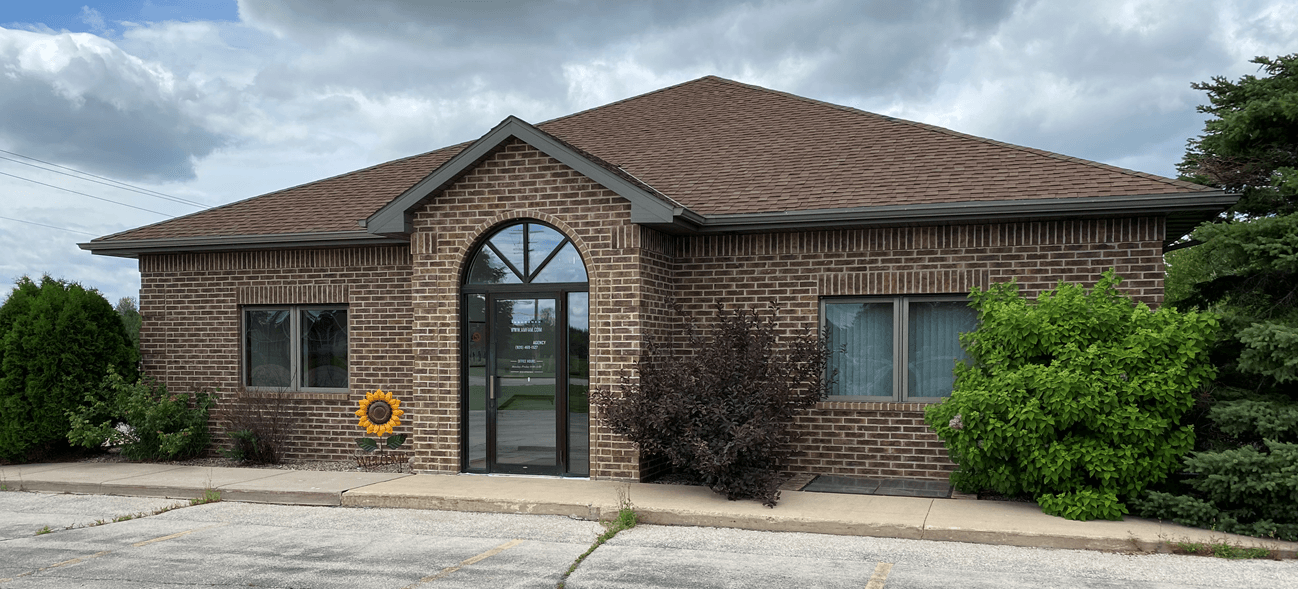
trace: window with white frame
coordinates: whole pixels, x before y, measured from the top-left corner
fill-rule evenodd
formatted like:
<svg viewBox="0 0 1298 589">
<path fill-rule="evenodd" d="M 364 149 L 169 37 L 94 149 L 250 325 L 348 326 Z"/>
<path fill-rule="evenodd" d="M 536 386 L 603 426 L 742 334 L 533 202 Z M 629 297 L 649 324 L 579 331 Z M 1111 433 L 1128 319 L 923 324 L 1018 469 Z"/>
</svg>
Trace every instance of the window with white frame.
<svg viewBox="0 0 1298 589">
<path fill-rule="evenodd" d="M 840 400 L 878 401 L 933 402 L 950 395 L 954 382 L 953 371 L 956 361 L 967 358 L 959 342 L 959 334 L 974 330 L 977 325 L 977 312 L 968 306 L 968 298 L 963 296 L 896 296 L 890 297 L 828 298 L 821 301 L 822 332 L 827 333 L 829 349 L 833 352 L 829 365 L 830 372 L 837 370 L 837 380 L 829 395 Z"/>
<path fill-rule="evenodd" d="M 243 311 L 244 359 L 244 382 L 246 387 L 299 390 L 348 391 L 348 345 L 347 308 L 342 306 L 270 306 L 264 307 L 246 307 Z"/>
</svg>

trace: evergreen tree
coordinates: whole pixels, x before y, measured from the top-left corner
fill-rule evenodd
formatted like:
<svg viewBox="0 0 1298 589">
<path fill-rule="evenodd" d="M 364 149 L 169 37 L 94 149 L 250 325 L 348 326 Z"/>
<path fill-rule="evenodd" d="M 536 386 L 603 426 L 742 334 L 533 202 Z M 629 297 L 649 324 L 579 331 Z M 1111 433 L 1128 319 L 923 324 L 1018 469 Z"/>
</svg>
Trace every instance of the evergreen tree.
<svg viewBox="0 0 1298 589">
<path fill-rule="evenodd" d="M 1202 391 L 1195 411 L 1196 451 L 1185 461 L 1186 481 L 1154 492 L 1138 504 L 1142 515 L 1223 531 L 1298 541 L 1298 510 L 1293 507 L 1298 488 L 1298 356 L 1298 170 L 1298 59 L 1297 55 L 1254 59 L 1269 77 L 1245 76 L 1235 83 L 1220 77 L 1194 87 L 1208 92 L 1211 105 L 1199 109 L 1212 115 L 1203 136 L 1191 141 L 1180 170 L 1192 180 L 1242 193 L 1241 200 L 1216 223 L 1201 225 L 1191 236 L 1201 244 L 1168 253 L 1167 305 L 1210 310 L 1218 314 L 1222 328 L 1211 357 L 1219 369 L 1216 381 Z"/>
<path fill-rule="evenodd" d="M 1238 215 L 1249 219 L 1298 212 L 1298 53 L 1273 58 L 1257 57 L 1252 60 L 1268 75 L 1261 77 L 1246 75 L 1236 82 L 1219 76 L 1208 82 L 1191 84 L 1193 88 L 1207 92 L 1209 104 L 1198 107 L 1198 111 L 1212 116 L 1205 124 L 1204 134 L 1188 141 L 1188 150 L 1178 168 L 1184 179 L 1241 193 L 1241 199 L 1224 214 L 1226 219 Z"/>
<path fill-rule="evenodd" d="M 20 279 L 0 310 L 0 461 L 24 460 L 67 447 L 70 424 L 67 412 L 80 406 L 89 394 L 97 394 L 110 366 L 132 381 L 137 377 L 138 354 L 132 345 L 120 318 L 105 298 L 95 290 L 45 276 L 37 283 L 26 276 Z"/>
</svg>

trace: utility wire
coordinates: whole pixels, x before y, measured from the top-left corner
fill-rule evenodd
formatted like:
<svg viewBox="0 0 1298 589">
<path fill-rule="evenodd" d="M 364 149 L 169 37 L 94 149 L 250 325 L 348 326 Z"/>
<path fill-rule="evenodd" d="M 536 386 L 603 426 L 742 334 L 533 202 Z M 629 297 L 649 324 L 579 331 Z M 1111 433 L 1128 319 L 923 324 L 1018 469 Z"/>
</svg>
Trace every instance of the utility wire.
<svg viewBox="0 0 1298 589">
<path fill-rule="evenodd" d="M 127 207 L 168 217 L 175 217 L 172 215 L 152 210 L 108 199 L 68 189 L 4 172 L 0 172 L 0 175 L 7 176 L 60 190 L 88 197 L 94 199 Z"/>
<path fill-rule="evenodd" d="M 199 207 L 206 208 L 204 204 L 159 192 L 134 186 L 129 184 L 101 176 L 78 170 L 77 169 L 45 161 L 39 159 L 9 151 L 0 149 L 0 153 L 3 153 L 38 162 L 42 164 L 48 165 L 109 182 L 134 190 L 169 199 Z"/>
<path fill-rule="evenodd" d="M 18 219 L 0 216 L 0 219 L 33 225 L 48 228 L 95 237 L 95 234 L 82 231 L 69 229 L 45 224 Z"/>
<path fill-rule="evenodd" d="M 206 208 L 205 205 L 198 204 L 175 197 L 165 195 L 153 194 L 148 191 L 141 189 L 137 189 L 129 185 L 119 185 L 108 182 L 87 178 L 56 170 L 46 168 L 11 158 L 0 156 L 0 160 L 4 160 L 28 166 L 44 171 L 58 174 L 81 180 L 138 193 L 147 196 L 200 208 Z"/>
</svg>

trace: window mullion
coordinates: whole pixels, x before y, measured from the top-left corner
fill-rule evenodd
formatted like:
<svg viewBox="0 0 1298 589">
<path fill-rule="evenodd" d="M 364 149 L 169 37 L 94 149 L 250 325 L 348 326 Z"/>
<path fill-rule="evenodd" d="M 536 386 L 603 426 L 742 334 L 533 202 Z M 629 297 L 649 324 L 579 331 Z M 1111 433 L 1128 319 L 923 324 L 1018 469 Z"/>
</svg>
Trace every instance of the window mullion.
<svg viewBox="0 0 1298 589">
<path fill-rule="evenodd" d="M 907 367 L 906 326 L 906 297 L 895 297 L 894 302 L 894 400 L 900 402 L 906 398 L 906 387 L 907 383 L 906 372 Z"/>
<path fill-rule="evenodd" d="M 300 315 L 298 307 L 294 306 L 289 307 L 291 317 L 290 322 L 292 335 L 290 361 L 292 373 L 291 384 L 292 390 L 302 390 L 300 355 L 302 346 L 301 336 Z"/>
</svg>

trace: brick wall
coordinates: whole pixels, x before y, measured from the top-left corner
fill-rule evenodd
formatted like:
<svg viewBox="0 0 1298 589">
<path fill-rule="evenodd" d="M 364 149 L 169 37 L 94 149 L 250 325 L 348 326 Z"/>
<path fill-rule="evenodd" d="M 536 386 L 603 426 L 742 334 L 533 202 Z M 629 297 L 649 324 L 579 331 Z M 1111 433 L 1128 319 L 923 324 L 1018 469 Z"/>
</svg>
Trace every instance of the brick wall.
<svg viewBox="0 0 1298 589">
<path fill-rule="evenodd" d="M 163 255 L 143 255 L 139 262 L 142 279 L 140 309 L 144 319 L 140 337 L 145 371 L 174 390 L 219 389 L 218 411 L 227 410 L 237 401 L 265 404 L 271 401 L 268 394 L 245 391 L 241 384 L 240 305 L 346 303 L 348 310 L 350 393 L 287 393 L 282 408 L 294 423 L 286 454 L 289 459 L 346 459 L 354 455 L 354 438 L 362 434 L 353 413 L 367 389 L 408 391 L 413 361 L 410 350 L 410 254 L 407 246 L 338 249 Z M 420 401 L 403 396 L 408 417 L 419 418 Z M 219 444 L 224 442 L 224 426 L 219 419 L 212 425 Z M 409 433 L 410 427 L 404 424 L 396 432 Z"/>
<path fill-rule="evenodd" d="M 1023 293 L 1031 297 L 1053 287 L 1061 280 L 1091 285 L 1111 266 L 1126 279 L 1120 287 L 1137 299 L 1152 304 L 1161 303 L 1163 270 L 1161 252 L 1164 227 L 1160 218 L 1049 221 L 938 227 L 905 227 L 765 234 L 679 237 L 676 242 L 676 298 L 701 325 L 709 321 L 715 300 L 733 306 L 761 306 L 774 299 L 783 305 L 781 328 L 790 334 L 818 328 L 820 297 L 834 296 L 967 293 L 972 287 L 1017 279 Z M 804 436 L 789 470 L 856 476 L 898 476 L 943 479 L 953 468 L 941 443 L 923 421 L 923 403 L 861 403 L 833 401 L 823 403 L 797 423 L 795 430 Z"/>
</svg>

